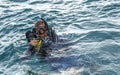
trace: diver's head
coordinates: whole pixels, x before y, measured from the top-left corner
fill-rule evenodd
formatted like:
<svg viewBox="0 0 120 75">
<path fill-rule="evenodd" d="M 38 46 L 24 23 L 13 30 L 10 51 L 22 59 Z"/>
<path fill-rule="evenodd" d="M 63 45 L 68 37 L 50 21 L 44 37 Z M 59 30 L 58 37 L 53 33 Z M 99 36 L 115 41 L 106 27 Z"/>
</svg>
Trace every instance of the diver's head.
<svg viewBox="0 0 120 75">
<path fill-rule="evenodd" d="M 39 27 L 44 28 L 45 28 L 45 24 L 44 21 L 37 21 L 35 24 L 35 28 Z"/>
<path fill-rule="evenodd" d="M 41 35 L 39 34 L 44 34 L 44 33 L 47 29 L 45 24 L 44 21 L 37 21 L 35 24 L 35 26 L 36 34 Z"/>
</svg>

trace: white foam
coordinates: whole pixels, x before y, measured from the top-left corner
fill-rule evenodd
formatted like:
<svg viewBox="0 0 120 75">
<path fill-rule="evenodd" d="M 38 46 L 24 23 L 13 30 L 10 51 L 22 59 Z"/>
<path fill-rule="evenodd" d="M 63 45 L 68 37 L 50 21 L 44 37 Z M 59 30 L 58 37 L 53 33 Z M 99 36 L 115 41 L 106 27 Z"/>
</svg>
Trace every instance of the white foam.
<svg viewBox="0 0 120 75">
<path fill-rule="evenodd" d="M 93 30 L 89 29 L 91 30 L 79 29 L 69 28 L 69 27 L 62 30 L 65 32 L 58 32 L 59 35 L 68 34 L 82 34 L 95 31 L 100 31 L 104 32 L 102 31 L 111 32 L 120 32 L 120 30 L 119 29 L 111 28 L 107 28 L 95 29 L 91 29 Z"/>
<path fill-rule="evenodd" d="M 59 75 L 82 75 L 82 73 L 81 73 L 84 69 L 83 68 L 79 69 L 74 68 L 70 68 L 63 71 L 59 71 L 62 73 Z"/>
</svg>

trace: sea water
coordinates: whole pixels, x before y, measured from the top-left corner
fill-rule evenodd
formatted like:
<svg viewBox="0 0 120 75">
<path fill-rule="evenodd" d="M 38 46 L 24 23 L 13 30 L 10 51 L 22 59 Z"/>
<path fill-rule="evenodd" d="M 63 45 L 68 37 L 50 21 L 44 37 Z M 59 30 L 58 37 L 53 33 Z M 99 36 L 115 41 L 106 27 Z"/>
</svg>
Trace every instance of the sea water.
<svg viewBox="0 0 120 75">
<path fill-rule="evenodd" d="M 0 0 L 0 75 L 120 75 L 120 20 L 120 0 Z M 64 39 L 64 40 L 58 43 L 55 47 L 53 45 L 53 52 L 52 52 L 50 57 L 42 58 L 40 58 L 36 56 L 34 56 L 29 59 L 22 59 L 20 58 L 24 57 L 26 52 L 28 48 L 28 43 L 26 39 L 25 40 L 25 35 L 26 31 L 31 30 L 34 26 L 35 23 L 41 19 L 39 18 L 44 18 L 48 23 L 49 25 L 53 27 L 60 38 L 60 39 Z"/>
</svg>

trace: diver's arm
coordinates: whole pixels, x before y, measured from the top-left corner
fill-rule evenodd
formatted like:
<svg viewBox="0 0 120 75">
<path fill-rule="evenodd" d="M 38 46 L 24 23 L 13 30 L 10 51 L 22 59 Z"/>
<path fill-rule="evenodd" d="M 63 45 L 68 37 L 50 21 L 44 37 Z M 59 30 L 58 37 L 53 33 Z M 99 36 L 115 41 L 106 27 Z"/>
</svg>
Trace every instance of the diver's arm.
<svg viewBox="0 0 120 75">
<path fill-rule="evenodd" d="M 27 31 L 25 35 L 26 35 L 26 38 L 29 44 L 29 46 L 28 50 L 26 54 L 29 56 L 31 56 L 35 53 L 34 48 L 31 37 L 30 38 L 30 33 L 33 33 L 31 31 Z"/>
</svg>

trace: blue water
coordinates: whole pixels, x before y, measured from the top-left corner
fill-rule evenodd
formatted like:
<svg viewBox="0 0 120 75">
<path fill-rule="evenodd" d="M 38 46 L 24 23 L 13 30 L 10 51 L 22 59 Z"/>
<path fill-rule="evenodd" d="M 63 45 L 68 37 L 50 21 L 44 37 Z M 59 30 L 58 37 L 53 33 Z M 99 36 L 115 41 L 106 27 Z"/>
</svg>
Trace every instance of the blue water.
<svg viewBox="0 0 120 75">
<path fill-rule="evenodd" d="M 120 50 L 120 0 L 0 0 L 0 75 L 120 75 L 120 54 L 119 56 Z M 48 23 L 49 25 L 53 26 L 56 32 L 63 41 L 59 42 L 55 45 L 53 47 L 53 51 L 51 55 L 51 56 L 44 59 L 42 59 L 36 56 L 34 56 L 30 59 L 24 60 L 20 58 L 25 57 L 25 53 L 28 47 L 28 43 L 27 42 L 24 38 L 25 38 L 25 32 L 32 29 L 34 25 L 34 23 L 40 19 L 40 17 L 44 18 Z"/>
</svg>

